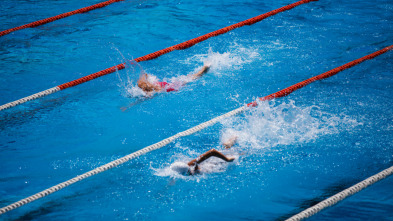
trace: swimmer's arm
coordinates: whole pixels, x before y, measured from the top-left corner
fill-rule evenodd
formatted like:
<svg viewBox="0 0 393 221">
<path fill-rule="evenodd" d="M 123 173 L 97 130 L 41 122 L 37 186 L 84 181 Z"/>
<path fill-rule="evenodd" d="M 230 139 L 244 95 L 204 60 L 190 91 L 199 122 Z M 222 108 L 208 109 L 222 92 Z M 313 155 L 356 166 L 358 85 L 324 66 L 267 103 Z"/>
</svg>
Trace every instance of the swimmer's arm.
<svg viewBox="0 0 393 221">
<path fill-rule="evenodd" d="M 227 162 L 231 162 L 235 159 L 233 157 L 229 158 L 228 158 L 220 152 L 214 149 L 212 149 L 203 154 L 197 158 L 193 160 L 188 163 L 189 166 L 193 166 L 197 164 L 199 164 L 211 157 L 213 157 L 213 156 L 221 159 Z"/>
<path fill-rule="evenodd" d="M 209 63 L 208 65 L 204 65 L 201 69 L 202 70 L 200 70 L 196 73 L 195 74 L 191 75 L 192 80 L 194 80 L 200 77 L 208 71 L 210 67 Z"/>
</svg>

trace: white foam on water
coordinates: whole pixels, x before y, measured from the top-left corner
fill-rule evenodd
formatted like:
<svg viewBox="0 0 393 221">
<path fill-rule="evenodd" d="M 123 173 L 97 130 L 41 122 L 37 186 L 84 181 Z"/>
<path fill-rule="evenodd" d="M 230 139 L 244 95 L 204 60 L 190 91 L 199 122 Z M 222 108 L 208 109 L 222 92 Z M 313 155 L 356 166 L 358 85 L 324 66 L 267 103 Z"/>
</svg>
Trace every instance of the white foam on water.
<svg viewBox="0 0 393 221">
<path fill-rule="evenodd" d="M 174 163 L 167 163 L 158 168 L 155 168 L 151 166 L 149 167 L 154 171 L 154 175 L 162 177 L 169 177 L 174 178 L 185 179 L 187 180 L 192 178 L 188 174 L 188 170 L 189 168 L 187 164 L 191 159 L 191 158 L 185 156 L 180 154 L 175 154 L 177 155 L 173 156 L 177 159 L 174 161 L 170 161 Z"/>
<path fill-rule="evenodd" d="M 284 102 L 276 105 L 274 101 L 270 102 L 260 102 L 258 106 L 246 113 L 245 117 L 236 116 L 222 121 L 224 128 L 222 131 L 222 141 L 234 135 L 238 136 L 238 142 L 241 147 L 245 149 L 258 149 L 274 147 L 281 145 L 290 145 L 300 143 L 311 142 L 324 135 L 339 133 L 341 129 L 349 130 L 361 124 L 355 120 L 343 114 L 338 116 L 322 111 L 321 108 L 315 105 L 305 107 L 297 106 L 294 101 Z"/>
<path fill-rule="evenodd" d="M 129 97 L 133 97 L 135 98 L 140 97 L 144 97 L 148 95 L 140 88 L 136 85 L 131 85 L 130 87 L 126 87 L 125 90 L 126 95 L 125 96 Z"/>
<path fill-rule="evenodd" d="M 262 60 L 262 57 L 260 53 L 260 49 L 257 47 L 245 47 L 241 45 L 235 43 L 229 47 L 228 51 L 222 53 L 218 52 L 214 52 L 210 46 L 207 53 L 198 54 L 179 62 L 186 64 L 204 63 L 206 65 L 211 65 L 210 71 L 218 75 L 223 75 L 227 74 L 232 70 L 237 70 L 243 67 L 243 65 L 248 64 L 252 62 Z M 197 67 L 193 72 L 199 71 Z"/>
</svg>

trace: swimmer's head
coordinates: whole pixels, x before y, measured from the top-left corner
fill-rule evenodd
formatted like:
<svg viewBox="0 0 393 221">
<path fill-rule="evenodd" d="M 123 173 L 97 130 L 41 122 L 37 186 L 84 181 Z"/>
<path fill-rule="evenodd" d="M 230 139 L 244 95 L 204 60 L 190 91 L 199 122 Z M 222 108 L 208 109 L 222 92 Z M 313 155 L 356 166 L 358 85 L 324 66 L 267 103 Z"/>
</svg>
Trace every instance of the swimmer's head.
<svg viewBox="0 0 393 221">
<path fill-rule="evenodd" d="M 141 75 L 137 83 L 139 88 L 140 88 L 144 91 L 147 92 L 151 92 L 155 90 L 155 88 L 153 84 L 148 81 L 148 75 L 145 73 Z"/>
<path fill-rule="evenodd" d="M 182 175 L 188 175 L 190 170 L 190 168 L 187 163 L 181 162 L 175 162 L 170 166 L 171 170 L 172 170 Z"/>
<path fill-rule="evenodd" d="M 153 87 L 147 83 L 146 82 L 142 82 L 138 81 L 138 87 L 142 89 L 143 91 L 148 92 L 152 92 L 154 89 L 154 87 Z"/>
</svg>

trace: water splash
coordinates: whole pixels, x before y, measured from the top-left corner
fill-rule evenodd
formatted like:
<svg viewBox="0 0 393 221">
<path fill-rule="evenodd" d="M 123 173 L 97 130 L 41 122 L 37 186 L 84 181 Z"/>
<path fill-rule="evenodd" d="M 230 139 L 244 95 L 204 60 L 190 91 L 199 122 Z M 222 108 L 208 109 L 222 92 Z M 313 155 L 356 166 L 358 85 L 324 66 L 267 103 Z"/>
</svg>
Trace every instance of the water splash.
<svg viewBox="0 0 393 221">
<path fill-rule="evenodd" d="M 322 111 L 319 107 L 315 105 L 306 107 L 296 106 L 295 101 L 284 102 L 276 105 L 274 101 L 269 102 L 261 102 L 257 107 L 252 109 L 245 117 L 233 117 L 223 121 L 222 140 L 226 139 L 230 136 L 237 135 L 239 145 L 245 149 L 258 149 L 274 147 L 281 145 L 292 145 L 298 143 L 302 143 L 311 142 L 324 135 L 338 133 L 342 130 L 349 130 L 359 125 L 357 121 L 343 114 L 339 116 Z"/>
<path fill-rule="evenodd" d="M 286 146 L 314 141 L 319 137 L 325 135 L 338 133 L 343 130 L 349 130 L 361 124 L 347 116 L 343 114 L 339 116 L 322 111 L 321 108 L 315 105 L 306 107 L 296 106 L 294 101 L 285 102 L 277 104 L 273 101 L 269 102 L 260 102 L 258 106 L 252 109 L 243 116 L 238 116 L 232 117 L 221 122 L 224 127 L 221 132 L 221 144 L 233 137 L 237 135 L 237 143 L 232 149 L 222 151 L 224 155 L 235 157 L 234 163 L 227 163 L 219 159 L 213 157 L 201 164 L 201 174 L 195 178 L 191 178 L 184 176 L 184 171 L 179 173 L 178 166 L 183 166 L 192 159 L 190 156 L 195 157 L 203 153 L 196 153 L 188 148 L 177 144 L 180 153 L 173 155 L 172 164 L 168 164 L 161 168 L 156 169 L 152 168 L 157 176 L 166 176 L 174 178 L 187 179 L 199 179 L 209 174 L 227 171 L 228 166 L 239 165 L 239 159 L 245 152 L 248 156 L 264 148 L 270 148 L 278 146 Z"/>
<path fill-rule="evenodd" d="M 126 97 L 142 97 L 146 96 L 146 93 L 136 85 L 137 80 L 138 80 L 140 75 L 145 72 L 142 66 L 137 62 L 133 60 L 127 59 L 124 55 L 118 48 L 113 45 L 112 44 L 112 49 L 117 51 L 117 52 L 120 56 L 122 59 L 121 60 L 125 65 L 125 66 L 124 70 L 120 72 L 116 70 L 116 75 L 119 81 L 118 86 L 121 90 L 121 94 Z"/>
<path fill-rule="evenodd" d="M 182 61 L 183 63 L 188 64 L 202 63 L 211 65 L 211 72 L 214 72 L 214 74 L 223 75 L 229 71 L 235 69 L 235 70 L 242 69 L 243 65 L 248 64 L 257 60 L 259 61 L 263 59 L 260 53 L 260 49 L 257 47 L 245 47 L 241 45 L 234 43 L 227 52 L 222 53 L 218 52 L 214 52 L 210 46 L 207 53 L 195 55 Z M 197 69 L 193 70 L 197 72 Z"/>
</svg>

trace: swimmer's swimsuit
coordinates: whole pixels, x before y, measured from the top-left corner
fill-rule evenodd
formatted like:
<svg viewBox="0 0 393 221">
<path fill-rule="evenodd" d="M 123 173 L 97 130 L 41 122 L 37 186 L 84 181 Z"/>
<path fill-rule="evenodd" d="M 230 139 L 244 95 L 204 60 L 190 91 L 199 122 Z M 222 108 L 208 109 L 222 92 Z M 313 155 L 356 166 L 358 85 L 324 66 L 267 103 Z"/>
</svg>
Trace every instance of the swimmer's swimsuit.
<svg viewBox="0 0 393 221">
<path fill-rule="evenodd" d="M 173 85 L 166 82 L 157 82 L 157 85 L 161 86 L 160 87 L 165 89 L 167 91 L 165 92 L 177 91 L 173 86 Z"/>
</svg>

